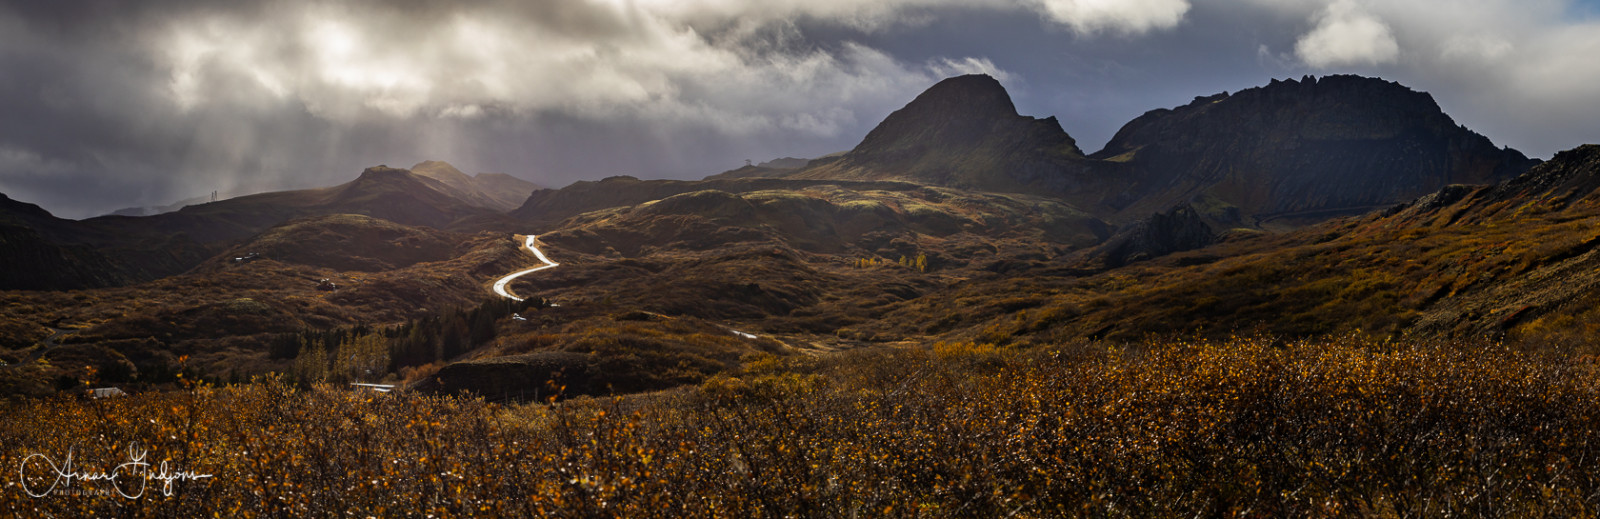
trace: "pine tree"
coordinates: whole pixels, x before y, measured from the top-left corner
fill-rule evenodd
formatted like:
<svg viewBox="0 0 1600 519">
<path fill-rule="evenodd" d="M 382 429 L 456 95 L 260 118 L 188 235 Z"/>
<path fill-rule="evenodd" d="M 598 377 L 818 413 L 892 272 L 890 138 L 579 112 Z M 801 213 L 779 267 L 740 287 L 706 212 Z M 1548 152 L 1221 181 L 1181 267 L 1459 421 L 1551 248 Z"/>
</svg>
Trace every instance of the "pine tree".
<svg viewBox="0 0 1600 519">
<path fill-rule="evenodd" d="M 315 344 L 308 347 L 302 347 L 300 354 L 296 359 L 293 371 L 297 380 L 304 384 L 324 382 L 327 378 L 327 352 L 321 344 Z"/>
</svg>

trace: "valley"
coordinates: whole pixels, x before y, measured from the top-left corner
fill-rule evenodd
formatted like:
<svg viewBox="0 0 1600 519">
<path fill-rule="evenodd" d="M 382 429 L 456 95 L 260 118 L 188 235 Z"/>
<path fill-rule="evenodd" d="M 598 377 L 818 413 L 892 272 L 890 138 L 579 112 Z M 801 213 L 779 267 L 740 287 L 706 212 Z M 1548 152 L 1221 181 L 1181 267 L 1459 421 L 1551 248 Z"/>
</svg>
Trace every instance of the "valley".
<svg viewBox="0 0 1600 519">
<path fill-rule="evenodd" d="M 818 515 L 820 510 L 915 516 L 1065 515 L 1112 510 L 1108 515 L 1377 515 L 1401 508 L 1430 514 L 1559 515 L 1594 510 L 1600 481 L 1582 466 L 1600 440 L 1595 420 L 1595 289 L 1600 286 L 1600 146 L 1585 145 L 1539 161 L 1456 124 L 1429 95 L 1376 77 L 1308 76 L 1149 112 L 1127 123 L 1102 150 L 1086 154 L 1056 119 L 1021 116 L 996 78 L 970 74 L 941 80 L 884 120 L 848 152 L 815 159 L 783 159 L 685 181 L 615 176 L 546 189 L 508 175 L 467 175 L 439 160 L 403 169 L 377 165 L 334 187 L 241 196 L 155 215 L 60 219 L 32 204 L 0 198 L 0 361 L 0 394 L 29 427 L 0 427 L 7 442 L 54 445 L 44 430 L 131 432 L 146 425 L 84 419 L 100 405 L 168 429 L 201 422 L 188 438 L 219 460 L 227 448 L 272 453 L 248 466 L 230 460 L 214 470 L 282 485 L 261 492 L 229 481 L 199 501 L 146 513 L 228 506 L 267 513 L 248 501 L 267 495 L 299 510 L 400 511 L 390 485 L 434 499 L 421 509 L 443 515 L 499 514 L 609 516 L 659 515 L 662 505 L 697 516 Z M 110 402 L 69 397 L 95 387 L 121 387 L 134 395 Z M 350 480 L 342 498 L 290 490 Z M 350 383 L 396 385 L 395 394 L 350 391 Z M 549 499 L 509 504 L 504 496 L 528 494 Z M 156 448 L 187 448 L 174 435 Z M 447 481 L 407 478 L 425 471 Z"/>
<path fill-rule="evenodd" d="M 984 75 L 944 79 L 890 116 L 848 153 L 773 167 L 750 166 L 696 181 L 607 178 L 551 190 L 490 176 L 469 177 L 445 162 L 425 161 L 410 170 L 370 167 L 352 182 L 329 188 L 244 196 L 152 216 L 61 220 L 25 203 L 7 202 L 6 227 L 38 238 L 7 242 L 13 265 L 25 265 L 47 249 L 64 261 L 14 288 L 53 287 L 2 292 L 8 363 L 37 357 L 55 322 L 74 331 L 67 343 L 88 353 L 12 372 L 12 390 L 37 395 L 95 381 L 92 372 L 193 372 L 216 381 L 290 372 L 321 329 L 350 340 L 375 333 L 391 351 L 375 359 L 389 374 L 357 377 L 414 383 L 450 364 L 541 352 L 583 353 L 589 370 L 604 364 L 581 337 L 612 327 L 633 330 L 605 340 L 608 351 L 635 351 L 634 334 L 659 336 L 703 375 L 737 369 L 747 345 L 704 348 L 694 342 L 700 328 L 732 327 L 772 338 L 763 348 L 816 353 L 956 341 L 1025 348 L 1075 341 L 1130 341 L 1179 333 L 1222 339 L 1239 333 L 1304 338 L 1356 332 L 1384 338 L 1548 339 L 1570 334 L 1567 302 L 1588 285 L 1570 281 L 1590 258 L 1583 222 L 1595 216 L 1582 194 L 1595 173 L 1592 148 L 1573 149 L 1542 165 L 1450 122 L 1429 96 L 1383 80 L 1348 76 L 1290 80 L 1149 113 L 1127 124 L 1104 150 L 1085 155 L 1055 120 L 1019 116 L 1001 84 Z M 492 303 L 500 297 L 553 316 L 471 324 L 465 338 L 436 334 L 427 361 L 398 361 L 397 327 Z M 1482 216 L 1484 202 L 1461 208 L 1462 182 L 1506 200 Z M 1320 173 L 1307 164 L 1361 174 Z M 1511 186 L 1569 184 L 1541 191 Z"/>
</svg>

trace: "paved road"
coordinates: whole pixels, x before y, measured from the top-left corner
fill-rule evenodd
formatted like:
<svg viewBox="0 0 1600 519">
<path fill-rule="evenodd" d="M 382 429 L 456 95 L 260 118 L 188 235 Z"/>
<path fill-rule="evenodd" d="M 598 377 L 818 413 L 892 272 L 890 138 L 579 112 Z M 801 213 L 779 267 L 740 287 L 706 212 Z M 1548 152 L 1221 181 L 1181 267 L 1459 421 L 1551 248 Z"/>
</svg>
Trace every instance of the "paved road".
<svg viewBox="0 0 1600 519">
<path fill-rule="evenodd" d="M 536 235 L 528 235 L 523 245 L 534 254 L 543 264 L 539 266 L 513 273 L 498 280 L 493 287 L 494 292 L 504 297 L 518 301 L 523 301 L 524 299 L 516 296 L 507 291 L 506 287 L 510 282 L 519 277 L 530 273 L 558 266 L 560 265 L 548 259 L 535 245 Z M 758 339 L 760 336 L 726 327 L 721 327 L 739 337 L 747 339 Z M 651 314 L 664 318 L 671 319 L 671 317 L 659 314 Z"/>
<path fill-rule="evenodd" d="M 550 261 L 535 245 L 536 235 L 528 235 L 523 245 L 534 254 L 543 264 L 539 266 L 510 274 L 502 278 L 495 283 L 493 287 L 494 292 L 504 297 L 518 301 L 523 301 L 524 299 L 516 296 L 507 291 L 506 286 L 515 279 L 526 274 L 558 266 L 560 264 Z"/>
<path fill-rule="evenodd" d="M 27 365 L 37 360 L 50 350 L 60 345 L 57 340 L 66 335 L 76 332 L 78 330 L 61 329 L 52 326 L 48 328 L 53 332 L 46 339 L 25 358 L 13 364 L 6 364 L 0 361 L 0 367 L 7 368 L 13 368 L 19 366 Z"/>
</svg>

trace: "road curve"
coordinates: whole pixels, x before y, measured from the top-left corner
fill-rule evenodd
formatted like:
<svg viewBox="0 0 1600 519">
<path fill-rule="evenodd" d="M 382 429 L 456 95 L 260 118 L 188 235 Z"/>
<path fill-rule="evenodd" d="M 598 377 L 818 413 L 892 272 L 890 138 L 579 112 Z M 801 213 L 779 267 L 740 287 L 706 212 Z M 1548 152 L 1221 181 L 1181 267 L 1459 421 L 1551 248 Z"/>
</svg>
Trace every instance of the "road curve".
<svg viewBox="0 0 1600 519">
<path fill-rule="evenodd" d="M 510 274 L 496 281 L 492 290 L 499 295 L 517 301 L 523 301 L 524 299 L 516 296 L 507 291 L 506 287 L 510 282 L 519 277 L 530 273 L 558 266 L 560 264 L 550 261 L 535 245 L 536 235 L 528 235 L 523 245 L 534 254 L 543 264 L 539 266 Z"/>
</svg>

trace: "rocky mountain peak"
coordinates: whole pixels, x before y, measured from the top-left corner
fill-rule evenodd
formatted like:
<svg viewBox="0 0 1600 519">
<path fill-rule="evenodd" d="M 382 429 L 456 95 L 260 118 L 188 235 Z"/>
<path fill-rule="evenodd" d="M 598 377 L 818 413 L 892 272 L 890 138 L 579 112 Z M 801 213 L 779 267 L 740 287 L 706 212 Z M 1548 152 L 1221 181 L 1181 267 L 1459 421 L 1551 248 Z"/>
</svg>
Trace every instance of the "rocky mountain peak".
<svg viewBox="0 0 1600 519">
<path fill-rule="evenodd" d="M 969 149 L 986 140 L 997 138 L 1025 139 L 1035 144 L 1064 144 L 1080 154 L 1070 136 L 1065 133 L 1054 117 L 1039 119 L 1019 115 L 1006 89 L 995 79 L 986 75 L 966 75 L 946 79 L 934 85 L 880 123 L 847 157 L 860 158 L 906 151 L 945 148 Z"/>
<path fill-rule="evenodd" d="M 1014 105 L 1006 89 L 993 77 L 981 74 L 975 74 L 946 78 L 924 91 L 897 113 L 903 118 L 920 118 L 933 117 L 965 120 L 1013 117 L 1018 115 Z M 893 121 L 892 115 L 885 123 Z"/>
<path fill-rule="evenodd" d="M 1124 126 L 1095 158 L 1129 165 L 1138 180 L 1126 205 L 1113 205 L 1123 213 L 1141 214 L 1178 202 L 1204 197 L 1221 200 L 1262 221 L 1290 222 L 1357 213 L 1409 200 L 1451 184 L 1492 184 L 1516 176 L 1536 163 L 1515 150 L 1497 147 L 1485 137 L 1462 127 L 1441 111 L 1432 96 L 1383 79 L 1340 75 L 1273 81 L 1266 86 L 1198 98 L 1185 106 L 1151 111 Z"/>
<path fill-rule="evenodd" d="M 876 126 L 854 149 L 835 160 L 817 160 L 787 177 L 794 178 L 853 180 L 897 180 L 977 190 L 1009 192 L 1051 192 L 1078 181 L 1076 163 L 1084 158 L 1080 148 L 1053 117 L 1041 119 L 1019 115 L 1003 85 L 986 75 L 968 75 L 942 80 Z"/>
<path fill-rule="evenodd" d="M 442 161 L 427 160 L 412 166 L 409 170 L 414 174 L 435 179 L 454 187 L 464 187 L 472 185 L 472 178 L 449 163 Z"/>
<path fill-rule="evenodd" d="M 357 179 L 357 182 L 372 181 L 388 181 L 406 179 L 413 176 L 410 171 L 403 169 L 389 167 L 385 165 L 380 165 L 366 168 Z"/>
</svg>

